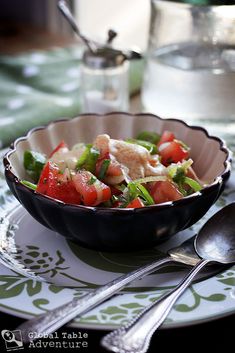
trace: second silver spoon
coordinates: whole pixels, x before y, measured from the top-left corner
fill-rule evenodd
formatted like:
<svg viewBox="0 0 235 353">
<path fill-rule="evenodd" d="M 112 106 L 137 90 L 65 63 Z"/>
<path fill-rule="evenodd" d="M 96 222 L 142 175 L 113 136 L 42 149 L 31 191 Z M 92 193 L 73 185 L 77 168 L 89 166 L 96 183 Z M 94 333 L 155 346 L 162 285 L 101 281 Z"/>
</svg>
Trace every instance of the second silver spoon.
<svg viewBox="0 0 235 353">
<path fill-rule="evenodd" d="M 100 287 L 81 298 L 75 298 L 71 301 L 44 314 L 38 316 L 24 323 L 18 327 L 21 331 L 24 342 L 32 340 L 30 332 L 34 332 L 34 339 L 41 336 L 54 332 L 68 322 L 79 315 L 84 314 L 99 304 L 103 302 L 119 291 L 131 282 L 141 278 L 159 268 L 168 265 L 173 262 L 178 263 L 182 263 L 188 265 L 194 265 L 200 260 L 194 250 L 192 239 L 190 239 L 177 247 L 168 251 L 168 255 L 161 259 L 141 267 L 129 273 L 123 275 L 105 285 Z"/>
<path fill-rule="evenodd" d="M 145 353 L 148 349 L 151 338 L 153 334 L 163 322 L 177 300 L 191 283 L 197 274 L 210 262 L 217 262 L 223 264 L 235 263 L 235 201 L 218 212 L 211 218 L 206 223 L 195 238 L 195 247 L 197 252 L 202 259 L 197 264 L 181 282 L 176 288 L 165 295 L 148 307 L 130 323 L 112 332 L 104 337 L 101 344 L 107 349 L 117 353 Z"/>
</svg>

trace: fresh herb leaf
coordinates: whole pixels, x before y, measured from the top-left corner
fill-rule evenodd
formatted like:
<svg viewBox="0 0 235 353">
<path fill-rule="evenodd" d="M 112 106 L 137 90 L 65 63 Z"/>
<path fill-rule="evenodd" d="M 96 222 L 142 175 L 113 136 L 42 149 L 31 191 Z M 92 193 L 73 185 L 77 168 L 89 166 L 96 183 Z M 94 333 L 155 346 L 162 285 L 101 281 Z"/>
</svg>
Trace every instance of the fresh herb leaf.
<svg viewBox="0 0 235 353">
<path fill-rule="evenodd" d="M 173 181 L 177 183 L 182 183 L 180 182 L 184 181 L 185 176 L 185 172 L 183 168 L 182 167 L 178 167 L 178 169 L 177 167 L 174 175 L 172 178 Z"/>
<path fill-rule="evenodd" d="M 33 151 L 27 150 L 24 153 L 24 159 L 23 161 L 24 167 L 26 170 L 29 176 L 36 182 L 38 181 L 42 170 L 46 162 L 46 156 L 41 153 Z"/>
<path fill-rule="evenodd" d="M 151 143 L 156 145 L 159 141 L 160 139 L 160 135 L 154 132 L 148 131 L 143 131 L 138 134 L 137 139 L 140 140 L 151 142 Z"/>
</svg>

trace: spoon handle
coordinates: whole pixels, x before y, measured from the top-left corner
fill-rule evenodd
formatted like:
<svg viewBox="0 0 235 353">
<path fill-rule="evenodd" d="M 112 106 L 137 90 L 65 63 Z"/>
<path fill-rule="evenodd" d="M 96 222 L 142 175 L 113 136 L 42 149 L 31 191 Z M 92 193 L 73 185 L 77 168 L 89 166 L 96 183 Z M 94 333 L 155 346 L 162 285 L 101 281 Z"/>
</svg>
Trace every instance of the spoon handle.
<svg viewBox="0 0 235 353">
<path fill-rule="evenodd" d="M 57 4 L 57 5 L 59 9 L 63 15 L 67 20 L 76 34 L 80 37 L 87 46 L 91 52 L 95 52 L 97 48 L 95 46 L 93 41 L 87 39 L 80 31 L 76 23 L 75 19 L 72 14 L 68 6 L 64 0 L 59 0 Z"/>
<path fill-rule="evenodd" d="M 17 328 L 21 330 L 24 342 L 32 341 L 32 340 L 44 335 L 54 332 L 77 316 L 85 313 L 112 296 L 123 288 L 132 281 L 139 279 L 148 274 L 161 267 L 173 262 L 177 262 L 169 256 L 167 256 L 157 261 L 155 261 L 129 273 L 123 275 L 103 286 L 102 286 L 86 295 L 81 298 L 75 298 L 71 301 L 44 314 L 38 316 L 24 323 Z M 31 337 L 32 331 L 34 335 Z"/>
<path fill-rule="evenodd" d="M 167 316 L 176 301 L 190 284 L 194 278 L 202 268 L 210 262 L 210 260 L 201 260 L 184 278 L 176 287 L 175 289 L 162 296 L 158 301 L 151 304 L 145 310 L 129 323 L 110 333 L 103 338 L 101 342 L 103 347 L 114 352 L 137 353 L 145 353 L 148 349 L 152 335 L 155 331 L 162 323 Z"/>
</svg>

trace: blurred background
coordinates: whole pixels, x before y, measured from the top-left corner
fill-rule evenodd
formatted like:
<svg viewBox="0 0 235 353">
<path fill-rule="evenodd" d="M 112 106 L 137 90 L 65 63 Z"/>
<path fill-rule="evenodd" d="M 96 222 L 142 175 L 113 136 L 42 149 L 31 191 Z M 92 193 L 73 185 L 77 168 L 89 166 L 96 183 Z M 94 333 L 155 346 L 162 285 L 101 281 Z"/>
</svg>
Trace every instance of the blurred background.
<svg viewBox="0 0 235 353">
<path fill-rule="evenodd" d="M 235 2 L 231 0 L 72 0 L 66 1 L 81 32 L 89 38 L 105 45 L 108 37 L 108 30 L 112 29 L 118 34 L 111 43 L 114 48 L 120 50 L 136 50 L 142 54 L 141 60 L 126 60 L 128 67 L 116 62 L 117 57 L 112 59 L 117 67 L 109 68 L 111 62 L 106 62 L 106 68 L 96 66 L 100 59 L 96 62 L 88 56 L 84 62 L 84 43 L 75 35 L 70 26 L 57 8 L 58 0 L 1 0 L 0 27 L 0 146 L 8 145 L 17 136 L 23 134 L 33 126 L 44 124 L 61 116 L 72 117 L 84 112 L 97 112 L 102 113 L 115 110 L 128 110 L 132 112 L 146 111 L 157 114 L 165 118 L 180 118 L 190 123 L 202 125 L 216 131 L 226 134 L 234 131 L 235 123 Z M 216 6 L 225 4 L 230 6 Z"/>
<path fill-rule="evenodd" d="M 59 13 L 57 7 L 57 0 L 1 0 L 0 25 L 0 51 L 3 53 L 9 53 L 35 48 L 45 48 L 51 45 L 64 45 L 74 40 L 74 36 L 68 23 Z M 141 50 L 145 50 L 147 46 L 150 12 L 150 1 L 142 0 L 100 0 L 96 1 L 92 0 L 69 0 L 67 3 L 75 16 L 82 32 L 86 34 L 87 36 L 100 41 L 105 41 L 107 37 L 107 31 L 111 28 L 115 30 L 119 33 L 115 43 L 118 47 L 123 47 L 138 46 Z"/>
<path fill-rule="evenodd" d="M 86 110 L 83 105 L 84 89 L 84 81 L 81 76 L 81 66 L 84 49 L 84 45 L 58 10 L 57 0 L 1 0 L 0 25 L 0 146 L 6 146 L 18 136 L 23 134 L 33 126 L 39 125 L 63 116 L 72 117 Z M 104 44 L 107 40 L 108 30 L 112 29 L 118 32 L 115 42 L 115 48 L 121 49 L 134 48 L 144 52 L 147 46 L 150 16 L 150 2 L 145 0 L 110 0 L 68 0 L 66 3 L 74 16 L 81 32 L 92 39 Z M 111 84 L 116 85 L 123 94 L 125 101 L 140 91 L 143 71 L 143 60 L 131 64 L 130 69 L 123 68 L 123 74 L 118 71 L 113 73 Z M 106 101 L 101 104 L 110 110 L 126 110 L 127 105 L 119 101 L 112 103 Z M 132 99 L 130 111 L 140 111 L 140 100 L 138 96 Z M 101 72 L 99 81 L 107 87 L 105 72 Z M 115 97 L 112 87 L 104 97 Z M 95 77 L 97 72 L 95 70 L 90 77 Z M 97 109 L 96 102 L 91 108 Z M 124 83 L 128 78 L 129 84 Z"/>
</svg>

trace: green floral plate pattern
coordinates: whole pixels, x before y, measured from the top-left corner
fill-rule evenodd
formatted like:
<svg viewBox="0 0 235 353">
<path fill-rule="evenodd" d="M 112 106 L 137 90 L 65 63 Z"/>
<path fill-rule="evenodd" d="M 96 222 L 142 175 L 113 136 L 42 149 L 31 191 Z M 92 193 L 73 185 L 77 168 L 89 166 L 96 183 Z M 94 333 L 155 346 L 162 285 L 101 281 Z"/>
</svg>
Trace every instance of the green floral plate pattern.
<svg viewBox="0 0 235 353">
<path fill-rule="evenodd" d="M 0 310 L 24 318 L 30 318 L 67 302 L 75 296 L 81 296 L 100 285 L 104 284 L 122 274 L 164 255 L 167 250 L 194 235 L 207 219 L 220 208 L 234 199 L 235 189 L 235 176 L 234 172 L 223 194 L 217 202 L 201 220 L 191 228 L 179 233 L 170 240 L 157 248 L 127 254 L 99 252 L 83 248 L 76 244 L 66 241 L 64 237 L 47 229 L 35 221 L 18 203 L 9 192 L 4 178 L 2 164 L 0 174 L 0 234 L 1 248 L 6 250 L 4 262 L 8 260 L 10 268 L 0 263 Z M 112 329 L 130 320 L 141 310 L 151 302 L 156 300 L 166 291 L 174 286 L 187 271 L 181 267 L 169 267 L 133 283 L 120 293 L 72 323 L 73 326 L 100 329 Z M 180 299 L 174 307 L 163 326 L 164 327 L 174 327 L 185 326 L 235 313 L 235 265 L 212 277 L 193 284 Z"/>
</svg>

